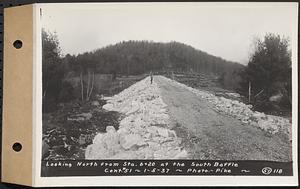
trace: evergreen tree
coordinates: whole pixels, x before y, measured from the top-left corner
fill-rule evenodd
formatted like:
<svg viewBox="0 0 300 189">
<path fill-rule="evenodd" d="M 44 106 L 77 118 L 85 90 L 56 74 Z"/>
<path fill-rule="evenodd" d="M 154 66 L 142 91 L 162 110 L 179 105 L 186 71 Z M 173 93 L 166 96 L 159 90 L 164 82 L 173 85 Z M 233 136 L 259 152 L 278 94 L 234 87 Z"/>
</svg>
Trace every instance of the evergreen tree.
<svg viewBox="0 0 300 189">
<path fill-rule="evenodd" d="M 260 107 L 264 109 L 269 109 L 275 104 L 270 102 L 270 97 L 277 94 L 281 94 L 288 100 L 291 95 L 290 91 L 291 85 L 291 54 L 289 50 L 289 43 L 288 39 L 275 34 L 266 34 L 262 40 L 258 39 L 255 40 L 255 48 L 253 53 L 250 58 L 248 65 L 241 75 L 242 79 L 241 86 L 241 92 L 248 95 L 249 85 L 251 82 L 251 94 L 252 102 L 256 107 Z M 291 105 L 289 100 L 283 103 L 286 104 L 290 104 Z"/>
<path fill-rule="evenodd" d="M 64 72 L 63 74 L 62 66 L 61 51 L 57 37 L 58 36 L 54 33 L 47 32 L 44 30 L 42 30 L 42 47 L 43 51 L 42 55 L 42 59 L 43 67 L 42 65 L 43 77 L 43 96 L 44 98 L 51 97 L 55 98 L 56 101 L 58 97 L 58 91 L 60 87 L 61 77 L 62 79 Z"/>
<path fill-rule="evenodd" d="M 61 51 L 56 33 L 52 33 L 42 30 L 42 62 L 43 66 L 42 66 L 43 100 L 43 111 L 50 111 L 55 109 L 58 102 L 72 99 L 71 91 L 72 93 L 72 87 L 67 83 L 63 81 L 63 79 L 67 69 L 66 64 L 63 64 Z"/>
</svg>

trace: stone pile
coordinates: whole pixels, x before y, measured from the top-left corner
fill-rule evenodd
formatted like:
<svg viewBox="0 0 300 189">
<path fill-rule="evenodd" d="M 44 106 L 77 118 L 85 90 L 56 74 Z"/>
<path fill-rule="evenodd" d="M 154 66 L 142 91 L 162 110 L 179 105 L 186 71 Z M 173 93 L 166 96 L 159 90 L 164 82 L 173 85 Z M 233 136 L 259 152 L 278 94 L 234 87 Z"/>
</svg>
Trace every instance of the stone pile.
<svg viewBox="0 0 300 189">
<path fill-rule="evenodd" d="M 269 115 L 259 112 L 251 110 L 252 106 L 251 105 L 247 105 L 243 103 L 238 101 L 216 96 L 208 92 L 198 90 L 175 81 L 164 77 L 161 78 L 170 81 L 167 81 L 174 85 L 178 85 L 192 92 L 198 96 L 202 98 L 207 100 L 211 104 L 212 104 L 214 109 L 220 113 L 235 117 L 243 122 L 243 123 L 252 125 L 270 133 L 270 134 L 281 133 L 287 134 L 291 140 L 291 124 L 289 120 L 278 116 Z"/>
<path fill-rule="evenodd" d="M 92 144 L 88 146 L 85 152 L 85 158 L 88 159 L 171 159 L 186 158 L 188 154 L 185 150 L 180 147 L 181 141 L 176 135 L 175 131 L 168 128 L 170 123 L 168 114 L 167 113 L 166 105 L 163 101 L 157 84 L 154 82 L 150 85 L 150 78 L 148 77 L 143 80 L 134 84 L 117 95 L 106 99 L 108 103 L 102 107 L 109 111 L 116 111 L 126 115 L 120 122 L 119 130 L 115 130 L 114 127 L 108 126 L 106 128 L 106 133 L 100 133 L 95 136 Z"/>
</svg>

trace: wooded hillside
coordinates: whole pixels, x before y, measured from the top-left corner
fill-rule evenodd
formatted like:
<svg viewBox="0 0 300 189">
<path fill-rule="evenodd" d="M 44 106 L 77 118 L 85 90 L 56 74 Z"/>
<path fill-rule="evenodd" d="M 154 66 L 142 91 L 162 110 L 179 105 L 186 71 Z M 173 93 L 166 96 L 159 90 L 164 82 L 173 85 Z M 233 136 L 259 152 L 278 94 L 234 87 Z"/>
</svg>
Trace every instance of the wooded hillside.
<svg viewBox="0 0 300 189">
<path fill-rule="evenodd" d="M 151 71 L 156 72 L 172 71 L 179 72 L 193 72 L 200 73 L 215 74 L 220 77 L 225 87 L 236 87 L 237 83 L 236 77 L 238 77 L 237 72 L 244 67 L 243 65 L 233 62 L 225 60 L 219 57 L 214 56 L 185 44 L 177 42 L 162 43 L 145 41 L 128 41 L 126 42 L 122 42 L 99 49 L 92 52 L 87 52 L 76 56 L 66 55 L 64 62 L 68 64 L 68 68 L 72 70 L 83 70 L 92 69 L 97 73 L 106 73 L 126 75 L 134 75 L 146 73 Z"/>
<path fill-rule="evenodd" d="M 122 42 L 91 51 L 76 55 L 62 55 L 58 39 L 55 33 L 53 34 L 43 31 L 43 98 L 46 104 L 55 104 L 80 98 L 83 101 L 89 101 L 95 94 L 95 89 L 103 84 L 96 81 L 104 74 L 108 74 L 111 82 L 116 80 L 117 76 L 142 75 L 152 72 L 155 74 L 166 75 L 173 77 L 173 73 L 200 78 L 200 76 L 205 80 L 210 80 L 217 85 L 221 84 L 223 88 L 237 91 L 244 96 L 248 98 L 248 102 L 261 111 L 271 111 L 275 109 L 281 112 L 281 108 L 285 107 L 289 113 L 291 109 L 291 60 L 288 39 L 282 38 L 278 35 L 274 34 L 267 34 L 264 39 L 260 39 L 254 44 L 256 48 L 251 57 L 247 66 L 234 62 L 225 60 L 219 57 L 214 56 L 185 44 L 177 42 L 172 42 L 166 43 L 147 41 L 130 41 Z M 70 81 L 75 79 L 79 81 L 77 89 Z M 197 79 L 196 86 L 202 85 L 201 81 Z"/>
</svg>

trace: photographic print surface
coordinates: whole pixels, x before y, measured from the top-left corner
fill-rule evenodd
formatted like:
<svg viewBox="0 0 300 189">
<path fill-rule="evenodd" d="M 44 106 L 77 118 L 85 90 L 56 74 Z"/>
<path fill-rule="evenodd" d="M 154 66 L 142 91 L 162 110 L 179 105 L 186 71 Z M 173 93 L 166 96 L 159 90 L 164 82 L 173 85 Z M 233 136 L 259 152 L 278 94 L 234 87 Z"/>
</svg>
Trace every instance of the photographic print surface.
<svg viewBox="0 0 300 189">
<path fill-rule="evenodd" d="M 297 31 L 297 4 L 287 2 L 284 6 L 274 3 L 250 3 L 246 5 L 231 3 L 100 3 L 96 4 L 62 4 L 41 6 L 38 15 L 41 27 L 42 59 L 42 134 L 41 177 L 76 176 L 147 175 L 252 175 L 293 176 L 293 147 L 296 138 L 293 107 L 294 103 L 293 93 L 297 86 L 292 80 L 292 74 L 295 64 L 295 38 Z"/>
</svg>

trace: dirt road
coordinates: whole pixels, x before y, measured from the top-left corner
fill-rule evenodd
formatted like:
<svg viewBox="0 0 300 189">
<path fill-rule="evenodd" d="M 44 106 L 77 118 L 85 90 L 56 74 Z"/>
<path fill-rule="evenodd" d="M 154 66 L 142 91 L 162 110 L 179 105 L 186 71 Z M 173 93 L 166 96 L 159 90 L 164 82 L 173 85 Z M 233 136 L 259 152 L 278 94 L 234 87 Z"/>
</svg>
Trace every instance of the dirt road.
<svg viewBox="0 0 300 189">
<path fill-rule="evenodd" d="M 190 158 L 197 159 L 206 159 L 247 160 L 261 160 L 284 161 L 291 161 L 291 143 L 285 135 L 268 135 L 266 132 L 254 127 L 243 123 L 235 118 L 221 114 L 213 109 L 211 104 L 175 83 L 161 76 L 155 76 L 154 80 L 159 86 L 162 96 L 163 101 L 168 105 L 168 112 L 178 136 L 183 138 L 184 144 L 190 155 Z"/>
</svg>

